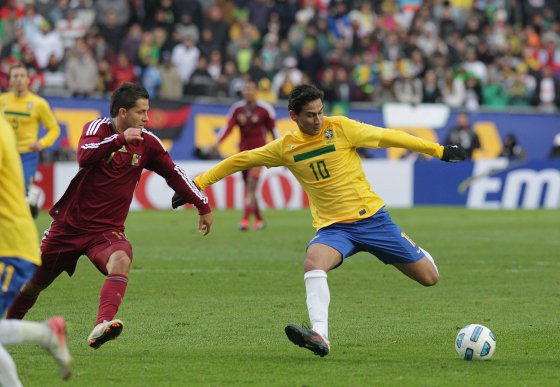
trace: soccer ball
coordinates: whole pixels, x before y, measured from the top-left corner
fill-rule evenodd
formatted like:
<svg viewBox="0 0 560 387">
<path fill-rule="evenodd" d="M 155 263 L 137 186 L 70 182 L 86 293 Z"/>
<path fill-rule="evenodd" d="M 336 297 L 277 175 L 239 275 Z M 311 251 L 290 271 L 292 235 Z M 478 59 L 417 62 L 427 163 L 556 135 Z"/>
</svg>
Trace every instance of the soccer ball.
<svg viewBox="0 0 560 387">
<path fill-rule="evenodd" d="M 455 343 L 455 347 L 460 357 L 466 360 L 487 360 L 491 358 L 495 350 L 496 345 L 496 341 L 493 334 L 489 328 L 479 324 L 470 324 L 461 329 L 458 334 Z"/>
</svg>

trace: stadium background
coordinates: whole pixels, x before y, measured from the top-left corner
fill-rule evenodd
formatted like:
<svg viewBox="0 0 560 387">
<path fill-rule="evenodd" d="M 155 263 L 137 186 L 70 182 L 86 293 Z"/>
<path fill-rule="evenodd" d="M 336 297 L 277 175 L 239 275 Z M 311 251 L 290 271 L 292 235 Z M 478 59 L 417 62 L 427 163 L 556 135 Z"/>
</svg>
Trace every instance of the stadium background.
<svg viewBox="0 0 560 387">
<path fill-rule="evenodd" d="M 373 187 L 391 207 L 410 207 L 414 205 L 458 205 L 473 208 L 560 208 L 560 160 L 548 160 L 548 154 L 554 137 L 560 130 L 560 118 L 555 114 L 482 112 L 470 113 L 473 125 L 480 135 L 482 147 L 474 162 L 449 166 L 433 160 L 404 159 L 400 153 L 389 154 L 384 150 L 377 150 L 363 161 L 367 176 Z M 217 161 L 201 161 L 197 159 L 195 150 L 213 143 L 217 133 L 227 118 L 228 105 L 214 104 L 179 104 L 155 101 L 152 105 L 150 127 L 162 137 L 171 154 L 193 177 L 209 168 Z M 456 113 L 444 105 L 420 105 L 413 107 L 401 104 L 387 104 L 383 110 L 351 110 L 346 113 L 352 118 L 375 125 L 392 127 L 405 130 L 436 141 L 442 141 L 455 121 Z M 58 98 L 49 100 L 62 129 L 62 133 L 52 152 L 68 147 L 72 153 L 80 135 L 83 121 L 107 114 L 107 100 L 85 100 L 73 101 Z M 275 168 L 265 172 L 258 192 L 265 208 L 284 209 L 297 209 L 307 206 L 306 198 L 294 177 L 285 168 Z M 42 204 L 45 209 L 61 196 L 77 169 L 77 163 L 69 161 L 42 165 L 37 181 L 43 192 Z M 134 210 L 155 208 L 169 209 L 172 192 L 161 178 L 146 170 L 137 189 L 132 206 Z M 243 182 L 237 174 L 207 189 L 213 207 L 220 208 L 243 208 Z M 513 161 L 498 157 L 503 149 L 502 138 L 513 132 L 522 142 L 527 153 L 527 159 Z M 293 129 L 285 108 L 277 108 L 279 130 Z M 235 152 L 236 139 L 233 135 L 223 147 L 223 154 Z M 460 184 L 475 177 L 466 188 Z"/>
<path fill-rule="evenodd" d="M 365 169 L 374 189 L 393 207 L 410 207 L 416 205 L 457 205 L 472 208 L 560 208 L 559 162 L 547 159 L 560 128 L 558 109 L 560 102 L 560 4 L 556 1 L 389 0 L 383 1 L 322 0 L 242 1 L 205 1 L 12 0 L 0 2 L 2 55 L 0 63 L 0 88 L 7 89 L 7 68 L 18 59 L 29 66 L 33 90 L 48 99 L 62 127 L 62 134 L 54 147 L 42 153 L 42 163 L 37 182 L 43 191 L 41 201 L 45 209 L 57 199 L 75 171 L 75 148 L 83 123 L 107 113 L 108 95 L 123 81 L 143 82 L 152 96 L 149 127 L 161 137 L 173 157 L 195 176 L 215 162 L 200 160 L 200 150 L 213 143 L 217 130 L 224 124 L 229 105 L 236 100 L 243 81 L 249 77 L 258 79 L 260 97 L 275 104 L 280 132 L 292 129 L 285 103 L 286 94 L 296 83 L 313 82 L 326 91 L 325 101 L 329 114 L 342 114 L 369 123 L 408 131 L 431 140 L 443 142 L 458 113 L 466 110 L 483 146 L 473 154 L 473 161 L 448 171 L 446 166 L 424 159 L 415 160 L 398 149 L 363 151 Z M 307 200 L 294 180 L 283 168 L 266 172 L 259 193 L 266 208 L 305 208 Z M 135 197 L 132 209 L 168 208 L 169 190 L 161 180 L 146 172 Z M 237 175 L 208 189 L 212 204 L 220 208 L 241 208 L 242 186 Z M 501 154 L 504 138 L 513 133 L 528 157 L 512 162 L 496 158 Z M 235 152 L 237 137 L 232 135 L 219 149 L 224 157 Z"/>
</svg>

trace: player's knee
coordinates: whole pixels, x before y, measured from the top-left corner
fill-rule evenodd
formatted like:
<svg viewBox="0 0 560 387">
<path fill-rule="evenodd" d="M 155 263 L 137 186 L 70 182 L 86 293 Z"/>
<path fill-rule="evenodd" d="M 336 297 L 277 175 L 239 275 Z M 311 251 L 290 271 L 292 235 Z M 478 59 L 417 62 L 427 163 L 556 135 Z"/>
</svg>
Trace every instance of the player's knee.
<svg viewBox="0 0 560 387">
<path fill-rule="evenodd" d="M 427 287 L 436 285 L 439 280 L 439 276 L 437 272 L 433 271 L 434 272 L 429 272 L 425 274 L 416 280 L 422 285 Z"/>
<path fill-rule="evenodd" d="M 31 282 L 26 282 L 20 290 L 23 295 L 28 296 L 35 296 L 40 295 L 38 294 L 48 286 L 35 284 Z"/>
<path fill-rule="evenodd" d="M 114 274 L 127 274 L 130 268 L 131 260 L 129 256 L 123 251 L 118 251 L 113 253 L 109 259 L 107 263 L 107 270 L 109 274 L 113 273 Z"/>
</svg>

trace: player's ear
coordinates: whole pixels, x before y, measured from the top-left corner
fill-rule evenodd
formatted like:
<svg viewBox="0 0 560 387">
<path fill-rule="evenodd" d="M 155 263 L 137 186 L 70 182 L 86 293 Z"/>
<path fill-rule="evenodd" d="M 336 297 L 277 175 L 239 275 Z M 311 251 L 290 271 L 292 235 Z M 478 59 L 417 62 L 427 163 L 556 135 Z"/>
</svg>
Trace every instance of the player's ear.
<svg viewBox="0 0 560 387">
<path fill-rule="evenodd" d="M 293 121 L 297 121 L 297 115 L 293 110 L 289 110 L 289 113 L 290 117 Z"/>
</svg>

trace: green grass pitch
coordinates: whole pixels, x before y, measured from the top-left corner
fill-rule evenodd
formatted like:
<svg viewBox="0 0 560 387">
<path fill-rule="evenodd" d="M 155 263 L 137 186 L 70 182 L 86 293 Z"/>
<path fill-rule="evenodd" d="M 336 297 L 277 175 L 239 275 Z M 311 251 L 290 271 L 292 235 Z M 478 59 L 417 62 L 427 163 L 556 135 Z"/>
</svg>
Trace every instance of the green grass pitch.
<svg viewBox="0 0 560 387">
<path fill-rule="evenodd" d="M 303 280 L 304 247 L 314 234 L 308 211 L 267 211 L 268 228 L 261 232 L 238 231 L 239 211 L 216 211 L 212 233 L 204 238 L 196 232 L 197 217 L 194 211 L 130 213 L 126 230 L 135 254 L 126 296 L 117 316 L 126 323 L 122 336 L 94 352 L 85 342 L 95 320 L 100 288 L 105 278 L 83 256 L 72 279 L 63 274 L 41 297 L 26 318 L 40 322 L 52 315 L 64 315 L 68 321 L 70 347 L 75 359 L 75 376 L 64 386 L 463 386 L 472 385 L 515 386 L 557 386 L 560 379 L 560 211 L 475 211 L 455 208 L 390 209 L 393 218 L 405 232 L 434 256 L 442 276 L 437 286 L 426 289 L 364 252 L 351 257 L 342 267 L 328 273 L 331 293 L 330 318 L 331 354 L 323 359 L 289 342 L 283 333 L 284 324 L 308 321 Z M 61 386 L 53 360 L 37 346 L 10 346 L 22 380 L 25 386 Z M 489 362 L 469 362 L 459 359 L 453 345 L 458 330 L 469 322 L 489 325 L 497 338 L 497 350 Z M 43 212 L 37 225 L 42 233 L 50 218 Z"/>
</svg>

